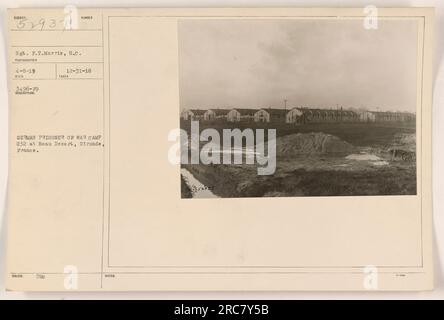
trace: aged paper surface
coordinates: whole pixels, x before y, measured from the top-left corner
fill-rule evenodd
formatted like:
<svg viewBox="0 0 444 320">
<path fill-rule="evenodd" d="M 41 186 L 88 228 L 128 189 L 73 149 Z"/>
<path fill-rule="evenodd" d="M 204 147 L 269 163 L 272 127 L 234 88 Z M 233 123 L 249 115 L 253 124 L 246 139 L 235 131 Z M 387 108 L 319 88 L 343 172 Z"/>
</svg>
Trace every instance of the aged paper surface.
<svg viewBox="0 0 444 320">
<path fill-rule="evenodd" d="M 28 291 L 97 290 L 426 290 L 433 289 L 431 226 L 431 114 L 433 10 L 420 8 L 380 9 L 372 21 L 362 9 L 85 9 L 10 9 L 9 23 L 10 170 L 9 175 L 7 289 Z M 259 140 L 258 130 L 266 130 L 267 139 L 261 145 L 276 141 L 276 161 L 258 164 L 203 164 L 204 160 L 179 164 L 170 161 L 175 129 L 182 128 L 181 137 L 191 133 L 191 159 L 193 155 L 193 127 L 197 125 L 215 135 L 224 128 L 252 129 Z M 251 150 L 245 146 L 237 150 L 245 157 Z M 226 150 L 213 151 L 210 155 L 224 155 Z M 255 159 L 260 141 L 256 140 Z"/>
</svg>

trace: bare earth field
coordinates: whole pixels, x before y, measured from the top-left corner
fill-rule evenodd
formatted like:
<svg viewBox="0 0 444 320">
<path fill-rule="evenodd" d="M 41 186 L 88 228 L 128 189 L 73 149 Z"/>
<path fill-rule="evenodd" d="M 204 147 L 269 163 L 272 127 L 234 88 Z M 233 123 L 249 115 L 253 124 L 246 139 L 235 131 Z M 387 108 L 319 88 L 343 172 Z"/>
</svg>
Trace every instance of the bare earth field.
<svg viewBox="0 0 444 320">
<path fill-rule="evenodd" d="M 275 174 L 268 176 L 258 176 L 256 165 L 202 165 L 181 165 L 187 170 L 203 185 L 216 196 L 225 197 L 328 196 L 416 195 L 416 150 L 415 127 L 401 124 L 335 124 L 313 124 L 300 126 L 264 124 L 256 128 L 277 128 L 277 138 L 276 142 L 277 154 L 277 162 Z M 202 131 L 206 126 L 219 129 L 228 128 L 244 128 L 251 127 L 251 123 L 245 124 L 231 124 L 223 123 L 219 128 L 214 124 L 206 123 L 199 126 Z M 182 198 L 197 196 L 189 191 L 194 189 L 187 186 L 182 177 Z"/>
</svg>

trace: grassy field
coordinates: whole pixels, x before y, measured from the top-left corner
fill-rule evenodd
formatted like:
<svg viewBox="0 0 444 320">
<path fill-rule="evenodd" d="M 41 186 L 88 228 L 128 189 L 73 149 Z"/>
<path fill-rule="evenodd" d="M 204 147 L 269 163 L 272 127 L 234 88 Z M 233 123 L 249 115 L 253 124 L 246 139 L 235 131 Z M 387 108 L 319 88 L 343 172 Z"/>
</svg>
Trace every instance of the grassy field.
<svg viewBox="0 0 444 320">
<path fill-rule="evenodd" d="M 231 129 L 238 128 L 242 130 L 247 128 L 256 129 L 260 128 L 267 129 L 276 129 L 276 133 L 277 137 L 283 136 L 295 133 L 299 133 L 322 132 L 336 136 L 341 139 L 354 145 L 363 147 L 370 146 L 383 146 L 392 140 L 397 133 L 415 133 L 415 126 L 411 124 L 395 123 L 327 123 L 296 125 L 281 123 L 266 123 L 244 122 L 232 123 L 225 121 L 204 121 L 199 123 L 200 131 L 210 127 L 220 132 L 224 129 Z M 190 130 L 190 121 L 181 121 L 181 128 L 189 132 Z"/>
<path fill-rule="evenodd" d="M 416 170 L 414 166 L 404 166 L 377 168 L 370 168 L 359 170 L 339 170 L 323 168 L 302 168 L 298 167 L 291 170 L 291 164 L 279 165 L 276 172 L 273 176 L 258 176 L 254 166 L 240 165 L 236 166 L 230 165 L 185 165 L 184 167 L 188 170 L 200 181 L 204 184 L 215 194 L 221 197 L 262 197 L 267 196 L 271 197 L 280 196 L 354 196 L 377 195 L 411 195 L 416 194 Z"/>
<path fill-rule="evenodd" d="M 378 156 L 384 164 L 380 165 L 371 161 L 358 161 L 346 158 L 348 154 L 310 154 L 291 156 L 277 155 L 277 161 L 276 172 L 269 176 L 258 176 L 256 165 L 205 165 L 201 164 L 183 165 L 194 177 L 207 187 L 216 195 L 222 197 L 331 196 L 401 195 L 416 195 L 416 161 L 395 159 L 390 156 L 390 149 L 394 146 L 399 144 L 399 137 L 407 136 L 414 137 L 409 146 L 415 150 L 414 134 L 416 129 L 412 125 L 394 124 L 343 123 L 309 124 L 297 126 L 285 124 L 230 123 L 224 122 L 200 122 L 200 129 L 213 128 L 218 130 L 238 128 L 242 130 L 246 128 L 276 128 L 278 137 L 286 136 L 296 133 L 305 133 L 320 132 L 333 135 L 353 145 L 353 153 L 370 153 Z M 182 197 L 189 197 L 189 188 L 182 183 Z M 188 131 L 190 127 L 188 122 L 182 122 L 182 128 Z"/>
</svg>

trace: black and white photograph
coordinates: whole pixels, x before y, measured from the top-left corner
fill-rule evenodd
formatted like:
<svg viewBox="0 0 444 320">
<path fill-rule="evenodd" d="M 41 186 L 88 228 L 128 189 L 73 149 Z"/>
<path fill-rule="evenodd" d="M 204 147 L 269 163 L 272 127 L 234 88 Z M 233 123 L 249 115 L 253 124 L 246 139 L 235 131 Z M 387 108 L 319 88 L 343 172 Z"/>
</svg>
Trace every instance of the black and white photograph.
<svg viewBox="0 0 444 320">
<path fill-rule="evenodd" d="M 418 51 L 418 20 L 380 19 L 375 26 L 361 19 L 310 18 L 264 19 L 233 18 L 229 19 L 182 19 L 178 24 L 180 107 L 180 122 L 182 131 L 181 186 L 181 198 L 299 197 L 322 196 L 362 196 L 417 195 L 417 141 L 416 136 L 418 89 L 417 75 Z"/>
<path fill-rule="evenodd" d="M 444 237 L 442 212 L 443 112 L 444 64 L 444 4 L 434 0 L 408 1 L 298 1 L 275 3 L 188 2 L 163 4 L 138 0 L 130 5 L 113 4 L 106 0 L 94 6 L 85 0 L 44 6 L 32 0 L 24 7 L 15 5 L 13 0 L 4 0 L 1 49 L 3 82 L 0 86 L 0 119 L 3 167 L 3 211 L 0 221 L 0 299 L 156 299 L 166 318 L 277 317 L 299 309 L 278 302 L 296 299 L 435 299 L 444 296 L 442 261 Z"/>
</svg>

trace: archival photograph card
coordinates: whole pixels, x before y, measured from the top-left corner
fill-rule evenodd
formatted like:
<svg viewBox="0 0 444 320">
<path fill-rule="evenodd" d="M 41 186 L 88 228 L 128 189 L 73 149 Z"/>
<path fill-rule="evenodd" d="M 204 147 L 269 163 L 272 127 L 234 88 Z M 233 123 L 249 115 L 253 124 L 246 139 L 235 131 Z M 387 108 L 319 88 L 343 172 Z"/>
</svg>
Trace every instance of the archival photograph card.
<svg viewBox="0 0 444 320">
<path fill-rule="evenodd" d="M 377 290 L 433 290 L 431 163 L 433 8 L 280 8 L 98 9 L 67 7 L 55 9 L 11 9 L 8 13 L 8 74 L 10 114 L 9 184 L 8 189 L 7 289 L 18 291 L 121 291 L 198 290 L 202 291 Z"/>
</svg>

